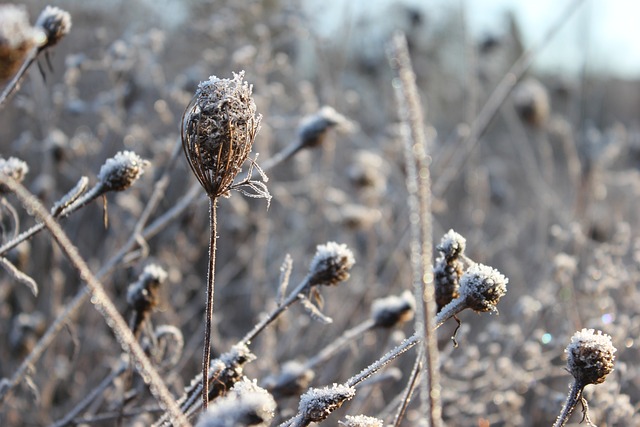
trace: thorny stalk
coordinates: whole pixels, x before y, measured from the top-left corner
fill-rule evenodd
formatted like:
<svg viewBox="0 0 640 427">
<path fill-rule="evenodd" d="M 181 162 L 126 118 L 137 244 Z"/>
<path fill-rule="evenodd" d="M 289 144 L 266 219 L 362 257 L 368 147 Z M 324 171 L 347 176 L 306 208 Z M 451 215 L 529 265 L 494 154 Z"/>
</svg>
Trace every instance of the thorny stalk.
<svg viewBox="0 0 640 427">
<path fill-rule="evenodd" d="M 189 423 L 180 410 L 168 389 L 138 343 L 122 317 L 104 289 L 102 285 L 90 270 L 86 263 L 66 234 L 42 205 L 26 188 L 9 177 L 0 175 L 0 182 L 6 185 L 16 194 L 23 204 L 41 220 L 49 230 L 53 238 L 74 266 L 85 280 L 91 291 L 92 301 L 109 326 L 115 334 L 123 350 L 132 357 L 143 379 L 149 386 L 152 393 L 170 414 L 175 424 L 181 426 L 189 426 Z"/>
<path fill-rule="evenodd" d="M 416 330 L 422 334 L 424 351 L 420 352 L 423 357 L 424 377 L 422 392 L 423 411 L 427 414 L 429 426 L 438 427 L 442 424 L 438 362 L 439 356 L 434 325 L 434 316 L 436 311 L 431 260 L 432 256 L 431 184 L 429 168 L 430 159 L 427 154 L 428 146 L 424 129 L 423 114 L 405 36 L 399 33 L 394 36 L 390 61 L 397 73 L 399 83 L 395 86 L 396 97 L 400 107 L 400 115 L 405 145 L 405 161 L 407 172 L 406 182 L 409 195 L 410 220 L 412 233 L 411 260 L 413 271 L 414 290 L 419 309 L 416 319 Z"/>
</svg>

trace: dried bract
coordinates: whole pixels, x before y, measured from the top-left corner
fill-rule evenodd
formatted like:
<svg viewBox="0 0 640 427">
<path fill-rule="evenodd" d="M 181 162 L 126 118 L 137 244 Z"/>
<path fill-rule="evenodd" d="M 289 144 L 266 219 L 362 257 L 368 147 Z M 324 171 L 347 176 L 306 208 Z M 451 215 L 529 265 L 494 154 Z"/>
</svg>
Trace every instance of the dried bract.
<svg viewBox="0 0 640 427">
<path fill-rule="evenodd" d="M 194 174 L 210 198 L 214 199 L 220 196 L 227 195 L 243 164 L 250 154 L 254 141 L 260 127 L 261 115 L 256 113 L 256 106 L 252 96 L 252 85 L 243 80 L 244 72 L 234 73 L 233 79 L 220 79 L 214 76 L 207 81 L 201 82 L 194 97 L 184 112 L 182 122 L 182 144 L 188 162 Z"/>
</svg>

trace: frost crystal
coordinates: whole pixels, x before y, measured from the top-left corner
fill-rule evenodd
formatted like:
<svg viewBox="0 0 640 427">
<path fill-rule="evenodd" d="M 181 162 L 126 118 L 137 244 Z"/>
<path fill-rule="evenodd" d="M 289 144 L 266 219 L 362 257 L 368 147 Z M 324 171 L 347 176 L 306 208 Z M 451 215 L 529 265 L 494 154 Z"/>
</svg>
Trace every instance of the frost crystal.
<svg viewBox="0 0 640 427">
<path fill-rule="evenodd" d="M 583 329 L 574 334 L 571 339 L 571 342 L 565 350 L 568 356 L 567 367 L 576 380 L 576 381 L 583 385 L 592 384 L 598 384 L 603 382 L 608 374 L 613 371 L 616 349 L 613 345 L 610 336 L 594 329 Z"/>
<path fill-rule="evenodd" d="M 310 265 L 309 272 L 312 277 L 311 282 L 315 285 L 336 285 L 341 282 L 346 280 L 350 277 L 349 272 L 355 262 L 352 251 L 344 244 L 339 244 L 335 242 L 329 242 L 323 245 L 318 245 L 316 253 Z"/>
<path fill-rule="evenodd" d="M 144 172 L 144 168 L 148 166 L 149 162 L 144 160 L 135 153 L 130 151 L 121 151 L 111 158 L 107 160 L 101 168 L 97 177 L 107 191 L 123 191 L 130 187 Z"/>
</svg>

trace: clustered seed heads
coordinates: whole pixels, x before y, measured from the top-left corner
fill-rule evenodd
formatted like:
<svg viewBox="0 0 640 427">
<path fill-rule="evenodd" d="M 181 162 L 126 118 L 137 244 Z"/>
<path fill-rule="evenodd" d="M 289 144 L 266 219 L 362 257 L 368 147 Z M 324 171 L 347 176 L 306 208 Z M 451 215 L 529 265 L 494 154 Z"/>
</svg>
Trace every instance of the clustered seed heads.
<svg viewBox="0 0 640 427">
<path fill-rule="evenodd" d="M 35 47 L 40 46 L 46 42 L 46 35 L 39 29 L 35 28 L 30 25 L 27 12 L 24 7 L 11 4 L 0 5 L 0 82 L 8 79 L 16 73 L 24 61 L 29 51 Z"/>
<path fill-rule="evenodd" d="M 464 273 L 460 280 L 460 298 L 464 299 L 468 307 L 477 312 L 493 312 L 498 311 L 496 307 L 499 301 L 506 293 L 507 289 L 508 279 L 497 270 L 489 266 L 481 264 L 474 264 Z"/>
<path fill-rule="evenodd" d="M 464 270 L 464 264 L 461 259 L 466 247 L 466 239 L 462 236 L 453 230 L 449 230 L 443 237 L 440 243 L 436 248 L 441 254 L 436 260 L 434 266 L 434 276 L 435 296 L 438 312 L 451 301 L 459 296 L 459 282 Z"/>
<path fill-rule="evenodd" d="M 28 165 L 23 161 L 14 157 L 10 157 L 9 159 L 0 158 L 0 173 L 9 176 L 18 182 L 22 182 L 25 176 L 29 170 Z M 0 185 L 0 194 L 6 193 L 10 192 L 8 188 L 4 185 Z"/>
<path fill-rule="evenodd" d="M 135 153 L 130 151 L 120 151 L 113 157 L 107 160 L 101 168 L 98 175 L 98 179 L 104 191 L 123 191 L 130 187 L 136 181 L 142 176 L 144 170 L 149 164 L 148 160 L 144 160 Z"/>
<path fill-rule="evenodd" d="M 371 315 L 376 327 L 389 328 L 395 327 L 396 325 L 404 323 L 414 318 L 416 302 L 412 292 L 406 290 L 399 296 L 394 295 L 374 300 L 372 304 Z"/>
<path fill-rule="evenodd" d="M 37 20 L 35 26 L 43 31 L 46 37 L 46 42 L 39 48 L 43 49 L 53 46 L 59 42 L 71 29 L 71 17 L 69 13 L 57 7 L 51 6 L 46 6 Z"/>
<path fill-rule="evenodd" d="M 318 388 L 312 388 L 301 396 L 299 404 L 299 412 L 302 416 L 302 422 L 298 425 L 307 425 L 311 422 L 320 422 L 327 418 L 332 412 L 341 407 L 344 402 L 353 398 L 356 392 L 355 388 L 340 384 L 334 384 L 330 387 Z"/>
<path fill-rule="evenodd" d="M 351 250 L 344 244 L 339 244 L 335 242 L 329 242 L 322 245 L 318 245 L 316 253 L 311 263 L 309 270 L 310 278 L 309 283 L 312 285 L 321 285 L 334 286 L 346 280 L 350 277 L 349 271 L 355 263 L 355 259 Z"/>
<path fill-rule="evenodd" d="M 234 180 L 251 151 L 256 136 L 260 127 L 261 115 L 256 113 L 256 106 L 252 96 L 252 86 L 244 80 L 244 72 L 234 73 L 233 79 L 221 79 L 213 76 L 207 81 L 201 82 L 194 97 L 184 112 L 182 123 L 182 143 L 185 154 L 192 171 L 211 199 L 228 195 Z"/>
<path fill-rule="evenodd" d="M 575 379 L 577 383 L 583 386 L 590 384 L 599 384 L 605 381 L 606 376 L 613 371 L 616 349 L 613 345 L 610 336 L 594 329 L 583 329 L 574 334 L 571 339 L 571 342 L 565 350 L 568 356 L 567 367 L 569 371 Z"/>
<path fill-rule="evenodd" d="M 214 401 L 214 402 L 200 418 L 196 427 L 225 427 L 248 426 L 269 426 L 275 415 L 276 403 L 273 397 L 265 390 L 257 385 L 254 379 L 252 382 L 245 377 L 240 381 L 224 396 Z"/>
</svg>

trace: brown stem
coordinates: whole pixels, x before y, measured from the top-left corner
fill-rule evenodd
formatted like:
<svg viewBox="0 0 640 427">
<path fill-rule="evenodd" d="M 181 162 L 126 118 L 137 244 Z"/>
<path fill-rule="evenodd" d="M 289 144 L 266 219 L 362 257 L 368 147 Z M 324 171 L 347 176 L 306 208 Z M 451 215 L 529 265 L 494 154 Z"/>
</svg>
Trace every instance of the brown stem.
<svg viewBox="0 0 640 427">
<path fill-rule="evenodd" d="M 206 325 L 205 328 L 205 338 L 203 352 L 203 387 L 202 391 L 203 409 L 206 411 L 208 404 L 209 385 L 208 381 L 211 345 L 211 329 L 213 313 L 214 295 L 214 286 L 215 264 L 216 251 L 217 231 L 217 221 L 216 217 L 217 205 L 217 198 L 210 198 L 210 233 L 209 256 L 207 283 L 207 300 L 205 318 Z"/>
</svg>

